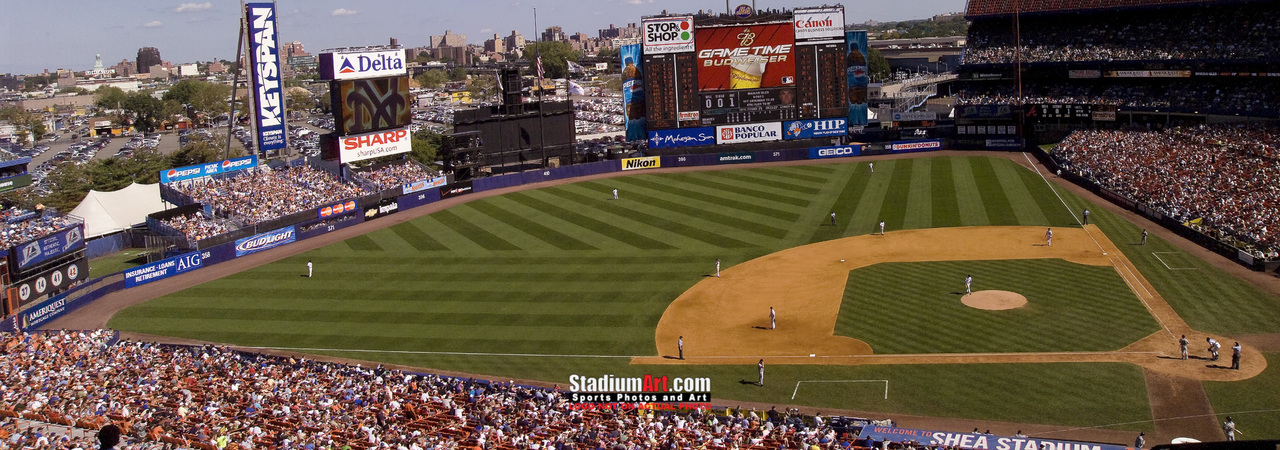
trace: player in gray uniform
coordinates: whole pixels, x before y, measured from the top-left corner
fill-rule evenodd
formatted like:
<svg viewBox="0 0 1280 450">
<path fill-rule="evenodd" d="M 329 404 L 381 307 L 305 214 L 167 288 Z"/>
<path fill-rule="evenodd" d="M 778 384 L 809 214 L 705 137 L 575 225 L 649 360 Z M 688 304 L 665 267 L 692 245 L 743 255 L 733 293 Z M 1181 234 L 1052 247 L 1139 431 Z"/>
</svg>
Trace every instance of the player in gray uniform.
<svg viewBox="0 0 1280 450">
<path fill-rule="evenodd" d="M 764 379 L 764 366 L 763 359 L 760 359 L 757 366 L 758 372 L 758 385 L 763 387 Z"/>
<path fill-rule="evenodd" d="M 1051 228 L 1048 228 L 1045 235 L 1047 244 L 1045 245 L 1050 246 L 1051 246 L 1053 234 Z"/>
<path fill-rule="evenodd" d="M 683 352 L 683 336 L 680 336 L 678 340 L 679 359 L 683 360 L 684 359 Z"/>
<path fill-rule="evenodd" d="M 1226 416 L 1226 420 L 1222 425 L 1224 433 L 1226 437 L 1227 441 L 1235 441 L 1235 434 L 1236 430 L 1234 422 L 1230 416 Z"/>
<path fill-rule="evenodd" d="M 1241 357 L 1242 348 L 1238 342 L 1235 342 L 1232 348 L 1233 353 L 1232 356 L 1232 362 L 1231 369 L 1239 370 L 1239 366 Z"/>
<path fill-rule="evenodd" d="M 1179 340 L 1179 342 L 1182 360 L 1188 360 L 1188 348 L 1189 342 L 1184 333 Z"/>
</svg>

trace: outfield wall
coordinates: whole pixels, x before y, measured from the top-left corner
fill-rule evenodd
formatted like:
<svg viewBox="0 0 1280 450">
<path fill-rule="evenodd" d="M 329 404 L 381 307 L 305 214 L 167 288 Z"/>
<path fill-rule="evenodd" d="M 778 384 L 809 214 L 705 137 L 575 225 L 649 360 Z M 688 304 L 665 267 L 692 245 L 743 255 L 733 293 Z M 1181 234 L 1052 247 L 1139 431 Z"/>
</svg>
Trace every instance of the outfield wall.
<svg viewBox="0 0 1280 450">
<path fill-rule="evenodd" d="M 637 171 L 666 167 L 680 167 L 853 157 L 862 155 L 864 146 L 855 145 L 718 153 L 655 156 L 605 161 L 470 180 L 396 196 L 387 191 L 355 199 L 357 208 L 326 216 L 320 208 L 275 219 L 269 222 L 202 241 L 216 244 L 160 261 L 88 281 L 61 294 L 34 305 L 0 322 L 0 330 L 35 329 L 111 293 L 229 261 L 247 255 L 280 247 L 406 210 L 430 204 L 440 200 L 472 193 L 549 181 L 622 171 Z M 909 151 L 941 150 L 944 146 L 937 140 L 894 142 Z"/>
</svg>

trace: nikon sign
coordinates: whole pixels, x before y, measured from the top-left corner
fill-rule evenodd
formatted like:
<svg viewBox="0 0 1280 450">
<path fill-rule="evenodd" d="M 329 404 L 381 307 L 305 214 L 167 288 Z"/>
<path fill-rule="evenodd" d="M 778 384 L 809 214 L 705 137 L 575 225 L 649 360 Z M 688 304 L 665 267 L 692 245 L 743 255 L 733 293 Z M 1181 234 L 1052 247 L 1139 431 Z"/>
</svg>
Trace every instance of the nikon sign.
<svg viewBox="0 0 1280 450">
<path fill-rule="evenodd" d="M 623 159 L 621 160 L 622 164 L 621 170 L 625 171 L 630 170 L 652 169 L 661 167 L 661 158 L 658 156 L 650 156 L 652 157 L 631 158 Z"/>
</svg>

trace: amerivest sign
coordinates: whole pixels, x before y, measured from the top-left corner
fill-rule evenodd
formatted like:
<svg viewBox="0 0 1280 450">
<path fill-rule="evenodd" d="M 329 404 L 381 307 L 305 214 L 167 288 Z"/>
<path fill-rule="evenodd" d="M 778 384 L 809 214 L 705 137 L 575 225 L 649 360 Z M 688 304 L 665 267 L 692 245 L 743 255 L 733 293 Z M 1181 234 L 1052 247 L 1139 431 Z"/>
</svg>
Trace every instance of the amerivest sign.
<svg viewBox="0 0 1280 450">
<path fill-rule="evenodd" d="M 319 59 L 319 71 L 322 80 L 343 80 L 365 78 L 407 76 L 406 54 L 404 49 L 391 50 L 360 52 L 343 52 L 321 53 Z"/>
</svg>

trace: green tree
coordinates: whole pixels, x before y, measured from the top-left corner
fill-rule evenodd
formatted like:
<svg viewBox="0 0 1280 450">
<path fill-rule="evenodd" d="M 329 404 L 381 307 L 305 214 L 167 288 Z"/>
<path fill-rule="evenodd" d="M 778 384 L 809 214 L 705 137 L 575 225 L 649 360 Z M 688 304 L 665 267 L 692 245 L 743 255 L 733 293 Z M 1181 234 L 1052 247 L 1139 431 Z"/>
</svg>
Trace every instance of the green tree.
<svg viewBox="0 0 1280 450">
<path fill-rule="evenodd" d="M 597 52 L 597 57 L 601 59 L 606 59 L 613 60 L 619 57 L 620 53 L 620 48 L 615 47 L 613 48 L 608 48 Z M 620 67 L 616 63 L 614 67 Z"/>
<path fill-rule="evenodd" d="M 287 106 L 290 111 L 308 111 L 315 107 L 315 102 L 311 93 L 304 88 L 296 87 L 287 89 Z"/>
<path fill-rule="evenodd" d="M 175 116 L 180 116 L 184 114 L 185 110 L 182 104 L 174 100 L 162 100 L 159 118 L 160 122 L 168 121 L 172 124 L 176 123 L 174 120 Z"/>
<path fill-rule="evenodd" d="M 58 93 L 69 94 L 81 95 L 91 93 L 87 89 L 80 87 L 66 87 L 68 88 L 63 88 L 58 91 Z"/>
<path fill-rule="evenodd" d="M 868 57 L 868 71 L 870 80 L 884 80 L 888 78 L 890 74 L 890 67 L 887 60 L 879 50 L 875 48 L 869 48 Z"/>
<path fill-rule="evenodd" d="M 169 158 L 152 149 L 140 149 L 128 158 L 113 158 L 92 161 L 85 165 L 71 164 L 64 164 L 51 171 L 45 181 L 52 189 L 50 194 L 37 200 L 45 205 L 64 211 L 70 211 L 84 199 L 89 190 L 114 191 L 127 187 L 130 183 L 151 184 L 159 182 L 159 172 L 172 167 Z"/>
<path fill-rule="evenodd" d="M 531 74 L 536 75 L 536 60 L 540 53 L 546 77 L 551 78 L 565 78 L 568 74 L 568 67 L 566 61 L 578 62 L 581 57 L 581 53 L 573 50 L 567 42 L 538 42 L 525 45 L 523 58 L 530 63 Z"/>
<path fill-rule="evenodd" d="M 33 142 L 40 140 L 47 131 L 43 123 L 41 116 L 16 106 L 0 108 L 0 121 L 8 122 L 16 127 L 16 134 L 19 142 L 25 144 L 29 135 Z"/>
<path fill-rule="evenodd" d="M 146 93 L 140 91 L 127 94 L 121 107 L 133 117 L 133 126 L 140 131 L 145 132 L 153 132 L 159 124 L 162 112 L 162 104 L 161 100 L 157 99 Z"/>
<path fill-rule="evenodd" d="M 603 82 L 605 89 L 610 92 L 617 93 L 621 93 L 623 85 L 622 80 L 620 75 L 607 75 L 600 78 Z"/>
<path fill-rule="evenodd" d="M 492 95 L 497 92 L 496 79 L 493 75 L 481 75 L 473 78 L 467 86 L 467 90 L 473 100 L 487 99 Z"/>
<path fill-rule="evenodd" d="M 443 135 L 424 128 L 413 134 L 411 144 L 412 148 L 409 157 L 423 164 L 434 167 L 437 159 L 437 155 L 442 143 Z"/>
<path fill-rule="evenodd" d="M 449 74 L 445 71 L 441 69 L 430 69 L 415 77 L 415 79 L 423 88 L 440 88 L 445 82 L 449 80 Z"/>
<path fill-rule="evenodd" d="M 228 101 L 230 93 L 230 87 L 220 83 L 214 83 L 201 80 L 186 79 L 174 84 L 163 96 L 163 100 L 173 100 L 190 107 L 191 119 L 195 120 L 198 113 L 203 113 L 213 118 L 228 111 Z"/>
<path fill-rule="evenodd" d="M 187 143 L 169 157 L 166 163 L 171 167 L 179 167 L 221 161 L 224 157 L 225 142 L 220 145 L 197 135 L 193 134 Z M 234 145 L 230 153 L 231 158 L 244 156 L 244 152 Z"/>
<path fill-rule="evenodd" d="M 117 87 L 111 86 L 101 86 L 95 92 L 95 106 L 101 109 L 119 109 L 127 96 L 123 90 Z"/>
<path fill-rule="evenodd" d="M 449 72 L 449 77 L 450 81 L 462 81 L 467 79 L 467 72 L 465 68 L 459 66 L 455 68 Z"/>
</svg>

